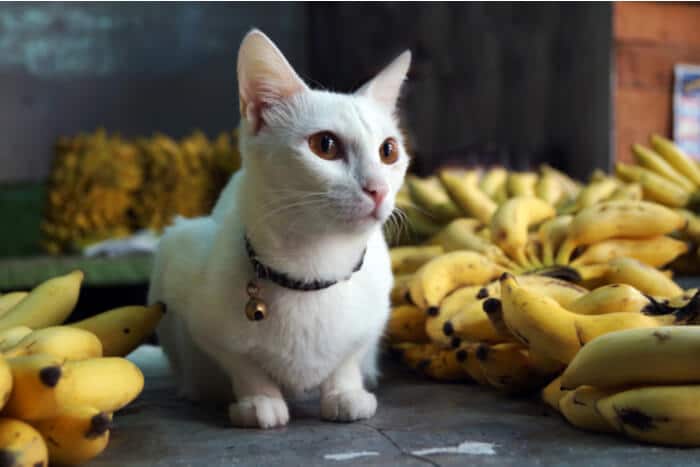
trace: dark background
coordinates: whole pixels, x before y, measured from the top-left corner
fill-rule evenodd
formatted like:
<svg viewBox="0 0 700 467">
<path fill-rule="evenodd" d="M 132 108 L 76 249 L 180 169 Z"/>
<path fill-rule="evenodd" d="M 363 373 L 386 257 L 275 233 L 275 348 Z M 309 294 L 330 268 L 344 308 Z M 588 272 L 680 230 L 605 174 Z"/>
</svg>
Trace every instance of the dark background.
<svg viewBox="0 0 700 467">
<path fill-rule="evenodd" d="M 49 172 L 52 142 L 60 135 L 68 135 L 102 126 L 129 136 L 146 135 L 158 130 L 178 137 L 197 127 L 212 135 L 238 123 L 235 71 L 236 51 L 244 33 L 255 25 L 275 41 L 301 75 L 311 83 L 341 91 L 354 90 L 400 51 L 410 47 L 415 57 L 402 107 L 416 156 L 413 170 L 422 173 L 449 161 L 499 163 L 522 169 L 545 160 L 578 176 L 586 176 L 594 166 L 607 168 L 612 158 L 611 147 L 612 6 L 608 4 L 439 3 L 239 4 L 1 3 L 0 9 L 0 182 L 42 181 Z"/>
</svg>

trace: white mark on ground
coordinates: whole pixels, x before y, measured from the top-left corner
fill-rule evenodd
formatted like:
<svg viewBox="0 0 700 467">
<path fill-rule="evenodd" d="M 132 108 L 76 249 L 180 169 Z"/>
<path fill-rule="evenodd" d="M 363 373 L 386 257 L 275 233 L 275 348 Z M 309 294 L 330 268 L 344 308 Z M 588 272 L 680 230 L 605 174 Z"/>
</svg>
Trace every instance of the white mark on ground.
<svg viewBox="0 0 700 467">
<path fill-rule="evenodd" d="M 452 454 L 484 455 L 496 455 L 494 443 L 470 441 L 466 441 L 456 446 L 440 447 L 423 449 L 410 452 L 414 455 L 423 456 L 433 454 L 447 453 Z"/>
<path fill-rule="evenodd" d="M 359 451 L 357 452 L 348 452 L 344 453 L 328 454 L 324 455 L 324 459 L 330 460 L 341 461 L 349 460 L 362 457 L 377 456 L 380 454 L 374 451 Z"/>
</svg>

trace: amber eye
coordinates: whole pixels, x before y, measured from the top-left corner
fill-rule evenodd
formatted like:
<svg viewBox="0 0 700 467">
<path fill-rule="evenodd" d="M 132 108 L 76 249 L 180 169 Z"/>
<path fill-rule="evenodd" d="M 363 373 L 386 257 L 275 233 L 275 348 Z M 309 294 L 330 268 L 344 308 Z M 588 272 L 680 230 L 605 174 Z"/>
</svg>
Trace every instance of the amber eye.
<svg viewBox="0 0 700 467">
<path fill-rule="evenodd" d="M 383 163 L 388 164 L 392 164 L 397 161 L 399 155 L 397 141 L 393 138 L 387 138 L 382 144 L 379 149 L 381 159 Z"/>
<path fill-rule="evenodd" d="M 308 143 L 310 148 L 315 154 L 323 159 L 330 160 L 337 159 L 340 155 L 340 144 L 338 138 L 330 132 L 319 132 L 309 137 Z"/>
</svg>

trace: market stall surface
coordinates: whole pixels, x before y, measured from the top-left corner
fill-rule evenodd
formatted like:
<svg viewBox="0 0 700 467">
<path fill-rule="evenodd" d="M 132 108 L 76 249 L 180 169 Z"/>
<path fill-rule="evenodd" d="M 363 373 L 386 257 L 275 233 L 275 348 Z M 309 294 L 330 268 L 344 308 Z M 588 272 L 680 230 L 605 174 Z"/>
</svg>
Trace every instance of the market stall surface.
<svg viewBox="0 0 700 467">
<path fill-rule="evenodd" d="M 667 448 L 642 445 L 611 435 L 586 433 L 573 428 L 535 399 L 508 398 L 488 388 L 467 384 L 442 384 L 424 380 L 388 363 L 385 377 L 378 388 L 379 410 L 372 420 L 348 424 L 329 423 L 319 420 L 317 403 L 313 401 L 291 405 L 292 419 L 288 427 L 269 431 L 237 429 L 228 424 L 225 408 L 198 406 L 176 399 L 165 359 L 158 347 L 144 346 L 129 357 L 142 368 L 146 376 L 146 388 L 138 400 L 116 415 L 112 439 L 106 451 L 87 465 L 110 467 L 139 466 L 314 466 L 318 465 L 341 466 L 357 465 L 370 466 L 419 465 L 448 466 L 523 466 L 700 465 L 698 450 Z"/>
</svg>

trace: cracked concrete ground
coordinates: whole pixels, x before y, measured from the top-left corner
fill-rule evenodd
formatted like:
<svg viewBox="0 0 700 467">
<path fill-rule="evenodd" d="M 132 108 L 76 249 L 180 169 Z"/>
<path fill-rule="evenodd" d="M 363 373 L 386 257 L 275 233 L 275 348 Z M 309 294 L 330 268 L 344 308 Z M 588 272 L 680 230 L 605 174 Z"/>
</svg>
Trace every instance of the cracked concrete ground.
<svg viewBox="0 0 700 467">
<path fill-rule="evenodd" d="M 176 399 L 164 358 L 157 348 L 143 347 L 130 357 L 141 366 L 147 378 L 146 389 L 136 402 L 115 416 L 115 427 L 108 450 L 87 465 L 97 467 L 152 466 L 347 466 L 426 466 L 601 466 L 700 465 L 698 450 L 645 446 L 611 435 L 586 433 L 573 428 L 535 399 L 508 398 L 490 389 L 467 384 L 441 384 L 421 379 L 389 363 L 378 391 L 379 407 L 377 415 L 369 421 L 350 424 L 327 423 L 318 420 L 318 405 L 313 401 L 292 405 L 292 422 L 287 428 L 268 431 L 236 429 L 229 427 L 225 408 L 197 406 Z"/>
</svg>

